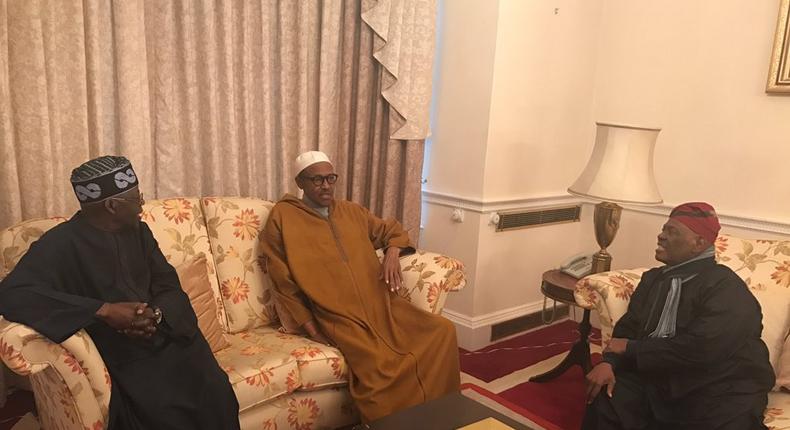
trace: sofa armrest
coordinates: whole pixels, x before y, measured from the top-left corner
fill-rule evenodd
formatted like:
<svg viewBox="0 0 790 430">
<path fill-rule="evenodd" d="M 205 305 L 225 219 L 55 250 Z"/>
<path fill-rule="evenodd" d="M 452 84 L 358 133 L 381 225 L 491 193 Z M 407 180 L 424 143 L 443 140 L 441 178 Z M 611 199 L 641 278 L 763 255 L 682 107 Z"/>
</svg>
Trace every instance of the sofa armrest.
<svg viewBox="0 0 790 430">
<path fill-rule="evenodd" d="M 83 428 L 102 428 L 108 416 L 111 388 L 109 374 L 97 349 L 87 333 L 81 330 L 60 344 L 54 343 L 31 328 L 21 324 L 10 322 L 0 318 L 0 357 L 7 366 L 17 374 L 30 376 L 39 407 L 45 409 L 39 411 L 43 422 L 48 424 L 59 423 L 59 427 L 72 428 L 78 424 Z"/>
<path fill-rule="evenodd" d="M 613 327 L 626 312 L 631 296 L 643 273 L 649 269 L 639 268 L 637 269 L 617 270 L 590 275 L 577 282 L 574 294 L 576 303 L 583 308 L 597 311 L 601 327 L 602 340 L 604 344 L 611 339 Z"/>
<path fill-rule="evenodd" d="M 448 293 L 452 291 L 459 291 L 467 284 L 463 264 L 456 259 L 435 253 L 422 250 L 418 250 L 415 254 L 403 256 L 400 260 L 403 277 L 403 285 L 398 294 L 418 307 L 434 314 L 440 314 L 445 302 Z"/>
</svg>

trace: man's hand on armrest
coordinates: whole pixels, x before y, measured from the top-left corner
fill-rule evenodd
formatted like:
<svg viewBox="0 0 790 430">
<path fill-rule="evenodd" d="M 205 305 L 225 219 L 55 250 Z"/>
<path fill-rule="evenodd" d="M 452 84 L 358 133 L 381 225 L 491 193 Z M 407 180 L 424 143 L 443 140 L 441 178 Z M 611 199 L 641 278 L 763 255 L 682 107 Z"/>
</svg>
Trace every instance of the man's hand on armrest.
<svg viewBox="0 0 790 430">
<path fill-rule="evenodd" d="M 400 255 L 400 248 L 394 246 L 387 248 L 382 264 L 381 273 L 379 279 L 383 279 L 389 287 L 390 291 L 394 292 L 400 289 L 402 285 L 402 276 L 400 263 L 399 259 Z"/>
</svg>

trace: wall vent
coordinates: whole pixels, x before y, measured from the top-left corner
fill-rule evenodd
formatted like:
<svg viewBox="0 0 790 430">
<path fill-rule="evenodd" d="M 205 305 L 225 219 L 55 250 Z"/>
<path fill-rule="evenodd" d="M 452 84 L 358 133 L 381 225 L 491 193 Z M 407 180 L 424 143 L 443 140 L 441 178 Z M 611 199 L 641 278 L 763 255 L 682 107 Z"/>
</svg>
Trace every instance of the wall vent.
<svg viewBox="0 0 790 430">
<path fill-rule="evenodd" d="M 544 225 L 572 222 L 579 222 L 581 213 L 581 205 L 576 205 L 572 206 L 556 207 L 524 211 L 516 211 L 499 213 L 499 219 L 496 225 L 496 231 L 505 231 L 517 229 L 534 227 Z"/>
</svg>

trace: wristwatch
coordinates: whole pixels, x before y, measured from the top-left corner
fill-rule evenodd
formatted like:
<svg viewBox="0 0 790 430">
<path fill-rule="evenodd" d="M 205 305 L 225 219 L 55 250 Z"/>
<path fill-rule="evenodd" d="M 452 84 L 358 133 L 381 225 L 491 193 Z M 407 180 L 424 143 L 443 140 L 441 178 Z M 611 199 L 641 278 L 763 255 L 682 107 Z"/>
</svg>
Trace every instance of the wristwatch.
<svg viewBox="0 0 790 430">
<path fill-rule="evenodd" d="M 158 308 L 154 308 L 153 313 L 155 321 L 156 325 L 160 324 L 163 319 L 163 314 L 160 308 L 156 307 Z"/>
</svg>

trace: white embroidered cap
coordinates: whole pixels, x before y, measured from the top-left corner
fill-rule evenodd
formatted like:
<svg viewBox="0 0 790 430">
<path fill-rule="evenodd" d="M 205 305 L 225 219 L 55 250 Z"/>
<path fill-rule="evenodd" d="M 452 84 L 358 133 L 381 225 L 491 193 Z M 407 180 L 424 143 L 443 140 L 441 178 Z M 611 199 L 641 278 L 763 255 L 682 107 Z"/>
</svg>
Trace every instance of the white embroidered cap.
<svg viewBox="0 0 790 430">
<path fill-rule="evenodd" d="M 331 162 L 326 154 L 320 151 L 309 151 L 299 155 L 296 159 L 294 163 L 294 170 L 297 176 L 305 169 L 310 166 L 317 163 L 322 162 L 326 162 L 331 164 Z"/>
</svg>

